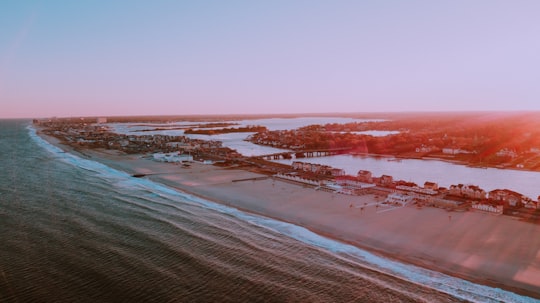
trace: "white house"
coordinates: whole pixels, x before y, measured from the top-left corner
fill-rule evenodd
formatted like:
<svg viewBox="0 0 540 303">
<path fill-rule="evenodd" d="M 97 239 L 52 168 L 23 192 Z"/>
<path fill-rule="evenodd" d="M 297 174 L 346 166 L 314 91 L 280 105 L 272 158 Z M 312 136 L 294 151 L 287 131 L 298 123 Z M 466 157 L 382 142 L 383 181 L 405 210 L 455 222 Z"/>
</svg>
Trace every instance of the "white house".
<svg viewBox="0 0 540 303">
<path fill-rule="evenodd" d="M 175 152 L 171 153 L 154 153 L 153 156 L 153 160 L 161 162 L 170 162 L 174 163 L 178 162 L 182 162 L 186 161 L 191 162 L 193 161 L 193 157 L 190 155 L 181 154 L 178 152 Z"/>
<path fill-rule="evenodd" d="M 503 212 L 503 206 L 501 205 L 494 206 L 486 204 L 474 204 L 473 203 L 472 208 L 475 209 L 482 211 L 498 214 L 502 214 Z"/>
<path fill-rule="evenodd" d="M 413 197 L 408 195 L 405 195 L 397 193 L 392 193 L 388 195 L 384 202 L 387 203 L 403 205 L 405 205 L 413 200 Z"/>
</svg>

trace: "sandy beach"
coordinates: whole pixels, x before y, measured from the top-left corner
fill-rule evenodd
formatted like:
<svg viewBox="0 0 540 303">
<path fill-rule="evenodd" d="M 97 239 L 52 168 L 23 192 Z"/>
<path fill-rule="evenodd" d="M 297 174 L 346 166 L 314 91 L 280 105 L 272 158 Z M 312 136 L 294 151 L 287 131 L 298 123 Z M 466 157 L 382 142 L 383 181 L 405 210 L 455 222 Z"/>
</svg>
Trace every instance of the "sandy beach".
<svg viewBox="0 0 540 303">
<path fill-rule="evenodd" d="M 360 196 L 350 196 L 319 191 L 273 177 L 268 177 L 248 171 L 194 163 L 188 168 L 169 163 L 161 163 L 146 159 L 139 155 L 128 155 L 106 150 L 82 150 L 82 155 L 131 174 L 148 174 L 148 178 L 186 192 L 223 204 L 254 213 L 299 225 L 318 233 L 388 257 L 463 278 L 478 283 L 501 288 L 540 299 L 540 225 L 522 222 L 510 217 L 493 215 L 476 211 L 462 212 L 450 212 L 441 209 L 429 208 L 418 209 L 414 206 L 399 207 L 376 204 L 383 201 L 385 197 L 371 194 Z M 50 142 L 68 151 L 74 151 L 69 147 L 61 144 L 53 138 L 44 137 Z"/>
</svg>

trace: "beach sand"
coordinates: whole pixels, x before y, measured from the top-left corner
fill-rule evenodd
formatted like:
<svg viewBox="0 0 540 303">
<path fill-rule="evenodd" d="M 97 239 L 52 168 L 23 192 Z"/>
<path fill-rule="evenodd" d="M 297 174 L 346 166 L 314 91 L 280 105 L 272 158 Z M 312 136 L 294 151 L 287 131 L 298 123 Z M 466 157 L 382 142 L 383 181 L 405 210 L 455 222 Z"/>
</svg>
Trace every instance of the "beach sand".
<svg viewBox="0 0 540 303">
<path fill-rule="evenodd" d="M 359 247 L 390 258 L 466 279 L 481 284 L 497 287 L 540 299 L 540 225 L 518 221 L 511 217 L 493 215 L 477 211 L 461 212 L 450 212 L 442 209 L 430 208 L 419 209 L 414 206 L 398 207 L 379 204 L 386 197 L 371 194 L 360 196 L 350 196 L 319 191 L 286 181 L 271 177 L 254 180 L 249 179 L 265 176 L 247 171 L 194 163 L 188 169 L 176 164 L 155 162 L 137 155 L 124 155 L 115 151 L 97 150 L 82 150 L 84 156 L 132 174 L 153 174 L 146 177 L 174 188 L 223 204 L 247 211 L 305 227 L 315 232 Z M 66 150 L 73 150 L 46 136 L 50 142 Z"/>
</svg>

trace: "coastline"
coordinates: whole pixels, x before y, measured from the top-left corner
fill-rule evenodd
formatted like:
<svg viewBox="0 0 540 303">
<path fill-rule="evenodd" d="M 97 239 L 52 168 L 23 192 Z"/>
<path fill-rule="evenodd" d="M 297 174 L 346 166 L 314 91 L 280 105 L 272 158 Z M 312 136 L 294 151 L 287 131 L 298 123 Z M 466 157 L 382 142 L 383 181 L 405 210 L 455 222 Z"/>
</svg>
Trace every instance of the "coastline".
<svg viewBox="0 0 540 303">
<path fill-rule="evenodd" d="M 193 195 L 241 210 L 301 226 L 314 232 L 376 253 L 392 259 L 430 269 L 485 285 L 493 286 L 540 299 L 540 242 L 540 226 L 517 221 L 511 218 L 495 216 L 477 212 L 451 213 L 439 209 L 406 207 L 400 208 L 376 207 L 374 202 L 385 199 L 374 195 L 350 196 L 327 193 L 276 179 L 249 180 L 263 175 L 238 169 L 230 169 L 195 163 L 189 169 L 168 163 L 160 163 L 141 158 L 141 155 L 125 155 L 114 151 L 86 149 L 82 150 L 63 144 L 55 138 L 42 135 L 37 128 L 39 135 L 50 143 L 66 151 L 75 153 L 131 174 L 153 174 L 147 178 Z"/>
</svg>

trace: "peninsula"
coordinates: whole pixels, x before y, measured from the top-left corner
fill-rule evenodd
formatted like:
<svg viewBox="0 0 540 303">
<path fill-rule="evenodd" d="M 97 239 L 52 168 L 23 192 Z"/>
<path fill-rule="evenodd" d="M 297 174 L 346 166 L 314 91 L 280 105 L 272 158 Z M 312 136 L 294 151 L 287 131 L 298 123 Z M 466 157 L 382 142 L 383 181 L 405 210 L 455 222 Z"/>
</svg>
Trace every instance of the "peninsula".
<svg viewBox="0 0 540 303">
<path fill-rule="evenodd" d="M 439 188 L 435 182 L 427 182 L 421 186 L 386 176 L 372 176 L 369 171 L 359 171 L 356 176 L 347 176 L 342 170 L 314 164 L 296 162 L 290 166 L 269 161 L 262 157 L 242 155 L 216 140 L 193 139 L 185 135 L 123 135 L 112 132 L 109 125 L 115 118 L 98 121 L 91 118 L 78 119 L 34 120 L 39 135 L 63 149 L 100 162 L 138 177 L 145 177 L 177 189 L 229 206 L 303 226 L 313 231 L 372 251 L 385 256 L 480 283 L 540 298 L 540 233 L 538 200 L 504 189 L 488 193 L 473 185 L 457 184 L 448 188 Z M 467 119 L 465 115 L 459 119 L 452 115 L 446 121 L 447 128 L 439 129 L 428 121 L 421 141 L 415 141 L 421 128 L 403 128 L 414 120 L 409 117 L 400 123 L 387 116 L 369 125 L 314 125 L 297 130 L 269 131 L 265 128 L 249 137 L 250 142 L 290 149 L 291 153 L 282 154 L 298 158 L 323 154 L 354 152 L 373 153 L 371 146 L 378 146 L 387 155 L 399 158 L 418 154 L 415 148 L 433 148 L 453 144 L 447 148 L 470 151 L 470 160 L 482 153 L 482 165 L 501 165 L 496 152 L 515 151 L 516 157 L 503 157 L 506 168 L 522 160 L 526 169 L 536 169 L 535 148 L 540 148 L 534 134 L 524 135 L 531 139 L 522 145 L 513 142 L 493 148 L 487 143 L 494 139 L 486 135 L 494 121 L 490 120 L 486 124 L 467 122 L 474 128 L 454 127 L 452 133 L 450 125 Z M 393 130 L 401 133 L 379 139 L 351 132 L 365 130 Z M 423 153 L 435 157 L 464 162 L 459 153 L 447 154 L 441 149 L 438 154 L 432 151 Z M 510 115 L 503 117 L 509 125 L 524 118 Z M 137 118 L 130 121 L 155 123 L 163 120 Z M 402 143 L 383 147 L 385 141 Z M 397 154 L 400 144 L 409 145 Z M 435 133 L 442 137 L 440 142 L 434 140 Z M 358 146 L 369 146 L 364 151 Z M 347 137 L 352 144 L 344 143 Z"/>
</svg>

